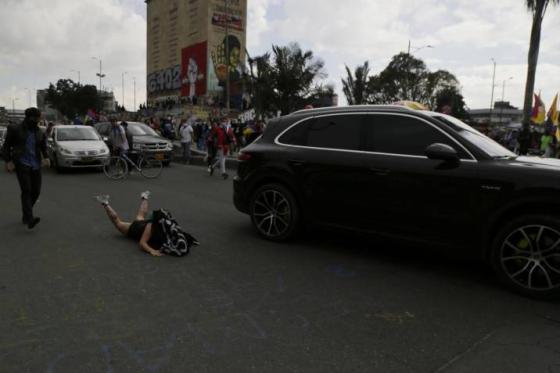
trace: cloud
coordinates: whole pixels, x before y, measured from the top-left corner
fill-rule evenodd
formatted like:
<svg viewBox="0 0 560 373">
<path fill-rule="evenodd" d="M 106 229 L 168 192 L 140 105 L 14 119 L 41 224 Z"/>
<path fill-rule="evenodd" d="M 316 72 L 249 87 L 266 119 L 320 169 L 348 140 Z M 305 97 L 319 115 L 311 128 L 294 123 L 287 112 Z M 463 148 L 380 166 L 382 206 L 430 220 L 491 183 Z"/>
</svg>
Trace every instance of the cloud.
<svg viewBox="0 0 560 373">
<path fill-rule="evenodd" d="M 137 103 L 145 102 L 145 88 L 146 32 L 146 23 L 144 18 L 137 12 L 117 1 L 109 0 L 53 0 L 46 2 L 27 0 L 18 1 L 8 0 L 8 5 L 4 7 L 10 11 L 0 12 L 0 105 L 11 107 L 12 96 L 19 98 L 18 107 L 26 106 L 28 102 L 24 87 L 35 89 L 47 88 L 49 82 L 55 82 L 60 78 L 70 78 L 77 81 L 77 73 L 70 70 L 80 70 L 82 83 L 99 85 L 95 75 L 99 70 L 99 63 L 90 57 L 100 57 L 103 61 L 103 73 L 107 76 L 102 84 L 105 88 L 114 90 L 117 100 L 121 101 L 122 93 L 122 73 L 128 71 L 125 88 L 127 96 L 125 100 L 128 107 L 133 105 L 132 76 L 137 78 Z"/>
</svg>

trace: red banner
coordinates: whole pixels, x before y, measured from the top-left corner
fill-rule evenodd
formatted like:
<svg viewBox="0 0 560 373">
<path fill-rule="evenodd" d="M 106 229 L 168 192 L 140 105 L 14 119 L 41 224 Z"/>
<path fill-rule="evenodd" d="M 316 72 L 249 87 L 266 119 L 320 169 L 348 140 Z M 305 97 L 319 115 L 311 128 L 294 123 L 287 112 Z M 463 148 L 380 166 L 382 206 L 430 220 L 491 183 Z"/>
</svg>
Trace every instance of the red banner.
<svg viewBox="0 0 560 373">
<path fill-rule="evenodd" d="M 182 50 L 181 77 L 182 84 L 181 87 L 181 96 L 186 97 L 202 96 L 206 94 L 207 80 L 207 42 L 196 44 L 183 49 Z"/>
</svg>

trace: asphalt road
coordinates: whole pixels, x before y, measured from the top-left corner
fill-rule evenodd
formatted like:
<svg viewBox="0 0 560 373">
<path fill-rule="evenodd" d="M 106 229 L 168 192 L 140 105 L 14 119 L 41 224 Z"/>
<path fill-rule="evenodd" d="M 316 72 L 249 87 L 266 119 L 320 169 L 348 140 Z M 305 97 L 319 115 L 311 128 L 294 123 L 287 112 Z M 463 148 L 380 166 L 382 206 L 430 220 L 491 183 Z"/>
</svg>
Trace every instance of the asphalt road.
<svg viewBox="0 0 560 373">
<path fill-rule="evenodd" d="M 233 208 L 231 179 L 210 178 L 201 167 L 174 165 L 155 181 L 146 180 L 137 174 L 124 181 L 109 181 L 101 173 L 75 172 L 59 175 L 49 171 L 44 173 L 44 188 L 35 212 L 43 221 L 31 232 L 20 223 L 19 193 L 15 176 L 0 172 L 0 368 L 0 372 L 416 372 L 560 372 L 560 303 L 540 302 L 520 297 L 501 288 L 484 267 L 461 256 L 351 234 L 313 230 L 291 244 L 276 244 L 261 240 L 253 231 L 248 218 Z M 168 207 L 184 227 L 202 242 L 186 258 L 154 258 L 142 252 L 136 244 L 118 235 L 92 196 L 98 193 L 110 193 L 114 208 L 126 219 L 134 217 L 141 190 L 152 190 L 151 208 Z"/>
</svg>

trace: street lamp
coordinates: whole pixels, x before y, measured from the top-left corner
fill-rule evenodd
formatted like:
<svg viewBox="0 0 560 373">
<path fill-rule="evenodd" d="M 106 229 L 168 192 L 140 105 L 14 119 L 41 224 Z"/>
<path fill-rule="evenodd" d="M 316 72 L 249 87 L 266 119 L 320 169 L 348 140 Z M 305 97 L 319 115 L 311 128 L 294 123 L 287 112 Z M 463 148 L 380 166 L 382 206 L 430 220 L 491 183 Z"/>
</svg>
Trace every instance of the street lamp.
<svg viewBox="0 0 560 373">
<path fill-rule="evenodd" d="M 411 47 L 413 50 L 413 52 L 417 52 L 422 49 L 427 48 L 435 48 L 431 45 L 426 45 L 418 47 L 413 47 L 411 46 L 411 42 L 409 39 L 408 46 L 407 54 L 408 58 L 407 69 L 406 81 L 407 79 L 406 85 L 407 89 L 406 90 L 406 95 L 408 99 L 412 99 L 410 93 L 411 89 L 410 84 L 411 54 Z"/>
<path fill-rule="evenodd" d="M 13 98 L 12 99 L 12 114 L 15 115 L 15 101 L 17 101 L 20 99 L 15 97 Z"/>
<path fill-rule="evenodd" d="M 31 107 L 31 90 L 28 88 L 24 88 L 25 91 L 27 91 L 28 97 L 28 107 Z"/>
<path fill-rule="evenodd" d="M 99 69 L 100 67 L 99 73 L 96 74 L 96 76 L 98 76 L 100 81 L 99 84 L 99 91 L 103 90 L 102 89 L 102 77 L 103 79 L 106 75 L 102 73 L 102 61 L 100 57 L 90 57 L 92 58 L 90 59 L 99 60 Z"/>
<path fill-rule="evenodd" d="M 505 97 L 504 99 L 505 94 L 505 90 L 506 82 L 513 79 L 513 77 L 509 77 L 508 79 L 504 79 L 503 81 L 502 92 L 502 96 L 501 101 L 502 101 L 501 105 L 500 116 L 500 124 L 503 120 L 503 111 L 505 103 Z"/>
<path fill-rule="evenodd" d="M 125 90 L 124 77 L 127 73 L 128 72 L 123 72 L 122 75 L 122 106 L 124 109 L 125 105 Z"/>
<path fill-rule="evenodd" d="M 71 72 L 76 72 L 78 75 L 78 85 L 80 85 L 81 78 L 80 73 L 80 71 L 78 70 L 71 69 Z"/>
<path fill-rule="evenodd" d="M 492 86 L 491 95 L 490 112 L 489 125 L 491 125 L 493 112 L 494 100 L 495 77 L 496 69 L 496 62 L 494 58 L 489 59 L 493 62 L 493 71 Z"/>
<path fill-rule="evenodd" d="M 133 77 L 134 96 L 134 104 L 133 111 L 136 111 L 136 79 L 137 78 Z"/>
</svg>

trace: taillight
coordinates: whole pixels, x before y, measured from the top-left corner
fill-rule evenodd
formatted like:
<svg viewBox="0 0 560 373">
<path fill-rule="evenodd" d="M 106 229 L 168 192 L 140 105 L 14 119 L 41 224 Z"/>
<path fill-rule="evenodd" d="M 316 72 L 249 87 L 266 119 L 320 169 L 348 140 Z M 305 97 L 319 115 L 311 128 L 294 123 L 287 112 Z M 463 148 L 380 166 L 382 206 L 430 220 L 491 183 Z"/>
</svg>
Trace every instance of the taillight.
<svg viewBox="0 0 560 373">
<path fill-rule="evenodd" d="M 248 161 L 252 159 L 252 155 L 250 153 L 244 152 L 240 152 L 238 155 L 238 160 L 241 161 Z"/>
</svg>

